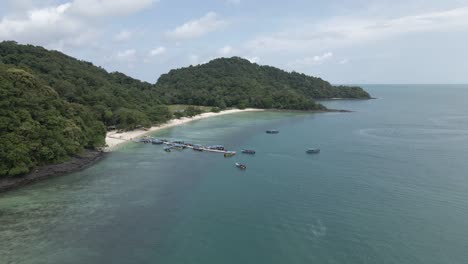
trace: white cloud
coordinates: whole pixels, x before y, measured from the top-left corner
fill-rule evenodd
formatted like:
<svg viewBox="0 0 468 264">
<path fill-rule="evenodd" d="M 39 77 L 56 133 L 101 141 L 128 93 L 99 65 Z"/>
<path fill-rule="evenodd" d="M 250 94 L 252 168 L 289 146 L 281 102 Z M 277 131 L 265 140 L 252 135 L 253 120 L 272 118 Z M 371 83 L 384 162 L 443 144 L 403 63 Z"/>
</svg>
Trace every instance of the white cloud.
<svg viewBox="0 0 468 264">
<path fill-rule="evenodd" d="M 326 60 L 331 59 L 329 58 L 333 57 L 333 53 L 331 52 L 327 52 L 321 55 L 318 55 L 311 58 L 313 62 L 318 63 L 322 63 Z"/>
<path fill-rule="evenodd" d="M 129 49 L 121 51 L 120 50 L 117 54 L 117 57 L 123 59 L 129 59 L 134 58 L 136 54 L 136 50 L 134 49 Z"/>
<path fill-rule="evenodd" d="M 444 11 L 405 16 L 389 19 L 370 18 L 336 17 L 316 23 L 307 23 L 302 21 L 300 25 L 289 25 L 288 30 L 278 32 L 268 35 L 260 36 L 250 41 L 246 45 L 248 49 L 264 52 L 291 51 L 297 51 L 302 52 L 313 49 L 318 49 L 324 46 L 331 47 L 343 46 L 352 44 L 379 40 L 393 37 L 403 34 L 423 32 L 433 32 L 464 31 L 468 30 L 468 7 L 463 7 Z"/>
<path fill-rule="evenodd" d="M 162 46 L 155 48 L 150 51 L 149 54 L 151 56 L 157 56 L 165 53 L 166 52 L 166 48 Z"/>
<path fill-rule="evenodd" d="M 244 58 L 248 60 L 252 63 L 259 63 L 260 59 L 260 58 L 256 56 L 251 56 L 253 57 L 246 57 Z"/>
<path fill-rule="evenodd" d="M 121 31 L 113 37 L 117 41 L 125 41 L 130 39 L 133 35 L 134 34 L 130 31 L 126 30 L 123 30 Z"/>
<path fill-rule="evenodd" d="M 72 11 L 79 15 L 90 17 L 97 17 L 120 16 L 132 14 L 147 8 L 159 0 L 74 0 L 73 2 Z"/>
<path fill-rule="evenodd" d="M 32 42 L 38 42 L 34 40 L 43 40 L 45 41 L 37 41 L 41 44 L 46 44 L 45 40 L 52 40 L 51 42 L 65 41 L 68 39 L 77 37 L 83 27 L 83 22 L 78 19 L 71 17 L 67 17 L 66 14 L 71 7 L 71 3 L 66 3 L 54 7 L 50 7 L 32 10 L 22 17 L 4 17 L 0 22 L 0 40 L 4 40 L 11 39 L 19 41 Z"/>
<path fill-rule="evenodd" d="M 231 46 L 227 45 L 221 48 L 217 51 L 217 54 L 221 56 L 227 56 L 233 53 L 233 48 Z"/>
<path fill-rule="evenodd" d="M 166 36 L 172 39 L 178 40 L 182 40 L 196 38 L 200 37 L 207 34 L 218 30 L 222 28 L 227 24 L 224 20 L 220 19 L 218 15 L 214 12 L 210 12 L 201 17 L 201 18 L 189 21 L 180 26 L 176 27 L 173 31 L 166 32 Z"/>
<path fill-rule="evenodd" d="M 307 57 L 300 59 L 294 61 L 289 63 L 288 66 L 293 67 L 302 67 L 306 66 L 319 65 L 332 58 L 333 57 L 333 53 L 331 52 L 327 52 L 320 55 L 318 55 L 311 57 Z"/>
<path fill-rule="evenodd" d="M 152 0 L 102 0 L 98 1 L 84 0 L 74 0 L 58 5 L 54 5 L 38 8 L 32 8 L 25 12 L 22 8 L 20 13 L 12 13 L 0 19 L 0 40 L 12 40 L 51 47 L 61 47 L 74 45 L 93 44 L 99 35 L 99 30 L 100 26 L 104 21 L 99 17 L 119 16 L 128 15 L 148 7 L 156 1 Z M 128 37 L 128 33 L 125 32 L 115 38 L 124 39 Z"/>
<path fill-rule="evenodd" d="M 343 64 L 341 65 L 349 63 L 349 60 L 347 59 L 343 59 L 339 61 L 338 60 L 338 64 Z"/>
</svg>

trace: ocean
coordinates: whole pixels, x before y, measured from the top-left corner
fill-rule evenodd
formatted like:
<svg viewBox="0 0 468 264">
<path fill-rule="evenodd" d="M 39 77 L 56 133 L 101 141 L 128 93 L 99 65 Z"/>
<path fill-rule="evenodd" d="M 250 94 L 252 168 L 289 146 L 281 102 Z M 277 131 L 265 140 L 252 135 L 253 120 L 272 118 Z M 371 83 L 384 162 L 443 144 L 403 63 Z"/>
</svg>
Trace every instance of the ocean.
<svg viewBox="0 0 468 264">
<path fill-rule="evenodd" d="M 413 264 L 468 263 L 468 85 L 363 85 L 376 100 L 332 100 L 323 102 L 328 108 L 353 110 L 349 113 L 251 112 L 214 117 L 159 131 L 154 136 L 159 138 L 178 139 L 206 145 L 221 144 L 232 150 L 255 149 L 256 155 L 238 154 L 230 159 L 213 153 L 196 152 L 191 150 L 164 152 L 161 146 L 133 143 L 125 145 L 93 166 L 77 173 L 40 182 L 0 195 L 0 263 L 204 263 L 269 263 L 384 263 Z M 321 148 L 320 154 L 305 154 L 307 148 Z M 247 171 L 236 169 L 235 162 L 247 164 Z M 268 129 L 278 129 L 281 133 L 273 135 L 264 133 Z"/>
</svg>

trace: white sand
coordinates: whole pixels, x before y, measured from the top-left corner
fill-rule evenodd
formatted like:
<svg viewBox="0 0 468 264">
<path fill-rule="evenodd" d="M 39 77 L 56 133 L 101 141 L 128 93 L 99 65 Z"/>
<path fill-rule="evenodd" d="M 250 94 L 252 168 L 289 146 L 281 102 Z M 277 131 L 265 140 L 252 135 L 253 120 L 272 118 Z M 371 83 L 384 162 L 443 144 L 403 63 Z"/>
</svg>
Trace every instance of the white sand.
<svg viewBox="0 0 468 264">
<path fill-rule="evenodd" d="M 154 126 L 148 129 L 141 129 L 123 132 L 111 131 L 106 134 L 106 143 L 107 147 L 103 150 L 107 152 L 114 150 L 118 146 L 124 143 L 135 140 L 141 137 L 156 131 L 167 128 L 187 123 L 196 120 L 198 120 L 210 117 L 228 114 L 235 113 L 251 111 L 264 111 L 261 109 L 248 108 L 243 110 L 237 109 L 233 109 L 229 110 L 221 111 L 217 113 L 211 112 L 205 113 L 189 118 L 185 117 L 178 119 L 173 119 L 164 124 L 158 126 Z"/>
</svg>

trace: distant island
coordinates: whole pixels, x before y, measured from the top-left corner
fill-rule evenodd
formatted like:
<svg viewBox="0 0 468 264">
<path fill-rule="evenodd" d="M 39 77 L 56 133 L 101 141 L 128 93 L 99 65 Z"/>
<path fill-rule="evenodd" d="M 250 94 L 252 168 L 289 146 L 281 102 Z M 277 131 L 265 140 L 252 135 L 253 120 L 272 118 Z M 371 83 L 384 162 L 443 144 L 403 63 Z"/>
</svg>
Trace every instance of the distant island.
<svg viewBox="0 0 468 264">
<path fill-rule="evenodd" d="M 205 64 L 173 70 L 161 76 L 155 84 L 144 82 L 118 72 L 109 73 L 101 67 L 96 67 L 92 63 L 75 59 L 62 53 L 31 45 L 20 45 L 13 41 L 0 42 L 0 159 L 0 177 L 20 176 L 26 174 L 38 166 L 64 162 L 87 150 L 93 150 L 104 146 L 106 133 L 108 129 L 130 130 L 138 128 L 146 128 L 185 116 L 192 116 L 208 111 L 218 111 L 228 108 L 238 108 L 242 109 L 247 107 L 269 109 L 310 110 L 327 110 L 323 105 L 316 103 L 314 99 L 340 98 L 369 99 L 370 95 L 360 87 L 334 86 L 321 79 L 294 72 L 290 73 L 270 66 L 261 66 L 238 57 L 216 59 Z M 173 104 L 190 106 L 174 111 Z"/>
<path fill-rule="evenodd" d="M 166 74 L 161 75 L 156 84 L 164 102 L 171 104 L 189 104 L 215 106 L 220 108 L 231 107 L 243 108 L 247 107 L 267 109 L 314 110 L 327 110 L 324 106 L 314 101 L 316 99 L 344 98 L 363 99 L 370 99 L 370 95 L 360 87 L 342 86 L 334 86 L 322 79 L 295 72 L 287 72 L 271 66 L 262 66 L 239 57 L 215 59 L 205 64 L 173 70 Z"/>
</svg>

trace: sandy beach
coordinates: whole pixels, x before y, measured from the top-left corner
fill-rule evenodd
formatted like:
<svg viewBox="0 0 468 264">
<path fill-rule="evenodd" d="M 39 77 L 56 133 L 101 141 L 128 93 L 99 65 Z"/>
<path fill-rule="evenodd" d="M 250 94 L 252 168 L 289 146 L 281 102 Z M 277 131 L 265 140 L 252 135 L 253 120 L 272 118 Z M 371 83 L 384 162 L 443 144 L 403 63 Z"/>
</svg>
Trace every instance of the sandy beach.
<svg viewBox="0 0 468 264">
<path fill-rule="evenodd" d="M 122 144 L 136 139 L 159 130 L 187 123 L 193 121 L 211 117 L 229 114 L 242 112 L 257 111 L 264 111 L 261 109 L 248 108 L 246 109 L 233 109 L 221 111 L 217 113 L 211 112 L 205 113 L 191 117 L 185 117 L 178 119 L 173 119 L 166 123 L 162 124 L 158 126 L 154 126 L 148 129 L 141 129 L 129 131 L 122 132 L 114 131 L 109 131 L 106 135 L 106 143 L 107 147 L 103 148 L 105 152 L 109 152 L 113 150 L 118 146 Z"/>
</svg>

